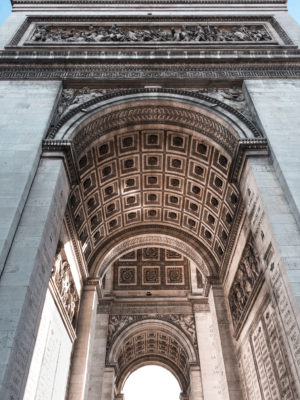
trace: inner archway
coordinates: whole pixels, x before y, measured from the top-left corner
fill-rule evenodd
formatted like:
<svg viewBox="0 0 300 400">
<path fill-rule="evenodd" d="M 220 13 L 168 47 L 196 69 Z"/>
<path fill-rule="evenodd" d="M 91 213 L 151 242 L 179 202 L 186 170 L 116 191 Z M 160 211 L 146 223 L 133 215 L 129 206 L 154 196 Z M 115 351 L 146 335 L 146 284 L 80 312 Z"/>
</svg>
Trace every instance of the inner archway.
<svg viewBox="0 0 300 400">
<path fill-rule="evenodd" d="M 150 400 L 154 399 L 159 400 L 176 400 L 180 399 L 181 388 L 177 380 L 172 373 L 162 366 L 154 365 L 148 365 L 139 368 L 130 374 L 126 380 L 122 390 L 123 398 L 125 400 L 139 400 L 142 398 L 145 400 Z"/>
</svg>

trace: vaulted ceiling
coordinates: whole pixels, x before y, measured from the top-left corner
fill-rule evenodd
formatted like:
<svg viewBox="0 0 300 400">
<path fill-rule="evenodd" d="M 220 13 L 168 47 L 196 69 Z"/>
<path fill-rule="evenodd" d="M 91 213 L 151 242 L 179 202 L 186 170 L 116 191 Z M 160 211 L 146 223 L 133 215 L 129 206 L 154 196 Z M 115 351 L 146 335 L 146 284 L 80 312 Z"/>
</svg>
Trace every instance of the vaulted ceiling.
<svg viewBox="0 0 300 400">
<path fill-rule="evenodd" d="M 175 126 L 148 124 L 139 127 L 115 130 L 105 135 L 99 137 L 81 151 L 78 160 L 78 167 L 81 183 L 72 190 L 69 203 L 77 233 L 86 262 L 91 265 L 100 247 L 127 231 L 128 234 L 139 225 L 147 233 L 147 227 L 158 228 L 171 227 L 175 237 L 179 232 L 195 239 L 205 247 L 218 266 L 222 261 L 239 202 L 239 194 L 235 185 L 229 182 L 229 176 L 232 158 L 230 153 L 201 133 L 196 133 L 189 129 Z"/>
</svg>

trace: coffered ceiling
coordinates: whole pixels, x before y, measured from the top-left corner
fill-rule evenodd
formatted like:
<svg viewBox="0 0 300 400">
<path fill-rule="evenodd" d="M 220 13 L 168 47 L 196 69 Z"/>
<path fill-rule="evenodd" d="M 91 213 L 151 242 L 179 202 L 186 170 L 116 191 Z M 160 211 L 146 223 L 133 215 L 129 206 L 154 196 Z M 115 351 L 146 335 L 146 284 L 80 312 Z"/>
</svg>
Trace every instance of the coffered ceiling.
<svg viewBox="0 0 300 400">
<path fill-rule="evenodd" d="M 228 179 L 231 163 L 231 156 L 219 146 L 200 133 L 194 134 L 190 130 L 173 126 L 162 126 L 158 129 L 153 124 L 130 129 L 116 130 L 99 138 L 82 152 L 78 160 L 78 167 L 80 178 L 80 184 L 74 188 L 70 196 L 69 204 L 73 217 L 74 223 L 86 262 L 91 263 L 100 248 L 121 233 L 130 232 L 137 226 L 143 227 L 146 233 L 148 227 L 164 228 L 171 227 L 175 236 L 179 232 L 195 238 L 206 248 L 218 266 L 222 261 L 239 202 L 239 194 L 237 189 Z"/>
</svg>

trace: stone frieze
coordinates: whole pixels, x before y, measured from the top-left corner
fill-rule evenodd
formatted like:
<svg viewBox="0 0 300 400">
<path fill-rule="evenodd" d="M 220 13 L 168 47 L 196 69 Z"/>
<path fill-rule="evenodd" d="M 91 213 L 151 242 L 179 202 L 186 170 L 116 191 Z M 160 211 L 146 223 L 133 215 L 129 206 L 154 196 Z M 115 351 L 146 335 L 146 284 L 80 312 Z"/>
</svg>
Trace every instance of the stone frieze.
<svg viewBox="0 0 300 400">
<path fill-rule="evenodd" d="M 83 43 L 125 43 L 129 42 L 133 43 L 162 42 L 172 42 L 176 43 L 181 42 L 199 43 L 204 42 L 265 42 L 272 41 L 272 37 L 263 25 L 214 25 L 206 24 L 193 26 L 187 25 L 175 26 L 146 26 L 144 29 L 139 26 L 127 26 L 113 25 L 109 26 L 93 25 L 86 26 L 80 25 L 75 26 L 73 25 L 67 26 L 42 24 L 37 25 L 30 39 L 30 43 L 51 43 L 60 44 L 65 42 L 78 44 Z"/>
<path fill-rule="evenodd" d="M 157 314 L 150 317 L 147 315 L 111 315 L 109 320 L 108 331 L 108 338 L 107 347 L 109 348 L 112 344 L 115 339 L 125 328 L 134 323 L 140 321 L 148 319 L 162 320 L 170 323 L 175 325 L 187 335 L 195 346 L 197 346 L 196 330 L 194 316 L 192 315 L 186 315 L 178 314 L 180 315 L 170 314 Z"/>
<path fill-rule="evenodd" d="M 69 263 L 63 259 L 61 254 L 59 253 L 56 257 L 54 264 L 52 268 L 51 281 L 56 289 L 62 305 L 72 325 L 74 326 L 74 320 L 78 310 L 79 304 L 79 297 L 76 289 L 73 277 Z"/>
<path fill-rule="evenodd" d="M 238 330 L 245 317 L 248 308 L 254 295 L 257 290 L 258 284 L 261 280 L 261 271 L 259 258 L 255 249 L 254 244 L 253 237 L 250 236 L 243 252 L 242 257 L 229 293 L 229 303 L 233 325 L 236 331 Z"/>
</svg>

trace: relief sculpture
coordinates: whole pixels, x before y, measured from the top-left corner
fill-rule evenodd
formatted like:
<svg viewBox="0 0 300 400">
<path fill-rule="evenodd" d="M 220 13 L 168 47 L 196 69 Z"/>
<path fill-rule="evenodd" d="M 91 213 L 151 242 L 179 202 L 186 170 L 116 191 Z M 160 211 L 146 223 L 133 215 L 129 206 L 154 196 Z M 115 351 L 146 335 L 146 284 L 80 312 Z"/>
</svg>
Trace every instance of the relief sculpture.
<svg viewBox="0 0 300 400">
<path fill-rule="evenodd" d="M 133 42 L 206 42 L 252 42 L 271 41 L 272 38 L 263 25 L 253 26 L 242 25 L 226 26 L 213 26 L 205 25 L 173 27 L 169 28 L 161 27 L 156 28 L 152 26 L 147 29 L 142 29 L 135 27 L 122 27 L 114 25 L 109 27 L 92 25 L 83 27 L 75 26 L 64 26 L 38 25 L 31 37 L 31 42 L 58 43 L 63 42 L 74 43 L 97 43 L 106 42 L 111 43 L 116 42 L 120 43 Z"/>
<path fill-rule="evenodd" d="M 249 303 L 260 274 L 259 259 L 254 246 L 253 238 L 250 237 L 245 247 L 229 294 L 229 302 L 233 324 L 236 329 Z"/>
<path fill-rule="evenodd" d="M 66 312 L 72 324 L 77 311 L 78 305 L 79 297 L 76 290 L 71 271 L 70 266 L 67 261 L 62 258 L 61 254 L 58 254 L 53 265 L 51 278 L 59 294 L 61 301 Z"/>
<path fill-rule="evenodd" d="M 175 315 L 176 314 L 166 315 L 159 314 L 150 317 L 146 315 L 111 315 L 109 320 L 108 331 L 108 347 L 124 328 L 135 322 L 141 321 L 147 319 L 163 320 L 171 323 L 180 328 L 191 340 L 194 345 L 197 346 L 196 330 L 195 323 L 193 315 L 181 315 L 183 314 Z"/>
</svg>

